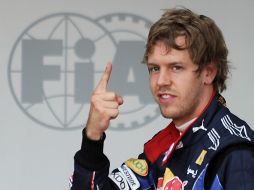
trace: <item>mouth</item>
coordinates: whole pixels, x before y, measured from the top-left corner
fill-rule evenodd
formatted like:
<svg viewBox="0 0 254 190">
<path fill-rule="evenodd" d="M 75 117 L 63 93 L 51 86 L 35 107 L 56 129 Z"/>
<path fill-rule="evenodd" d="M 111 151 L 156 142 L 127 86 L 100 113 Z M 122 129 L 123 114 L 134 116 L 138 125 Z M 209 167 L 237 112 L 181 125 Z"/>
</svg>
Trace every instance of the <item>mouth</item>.
<svg viewBox="0 0 254 190">
<path fill-rule="evenodd" d="M 177 97 L 175 95 L 168 93 L 158 93 L 158 95 L 157 96 L 160 104 L 172 103 L 172 101 Z"/>
<path fill-rule="evenodd" d="M 159 98 L 166 99 L 170 98 L 170 95 L 168 94 L 163 94 L 159 95 L 161 97 Z"/>
</svg>

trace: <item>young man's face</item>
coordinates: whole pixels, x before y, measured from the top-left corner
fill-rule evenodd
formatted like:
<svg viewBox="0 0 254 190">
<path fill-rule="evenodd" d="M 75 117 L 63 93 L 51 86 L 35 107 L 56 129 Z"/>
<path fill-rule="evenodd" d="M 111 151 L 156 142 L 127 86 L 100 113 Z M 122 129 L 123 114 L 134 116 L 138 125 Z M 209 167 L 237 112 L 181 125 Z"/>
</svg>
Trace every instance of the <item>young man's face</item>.
<svg viewBox="0 0 254 190">
<path fill-rule="evenodd" d="M 172 48 L 168 51 L 165 46 L 162 42 L 157 42 L 154 46 L 152 52 L 148 56 L 148 61 L 147 65 L 149 70 L 150 76 L 150 86 L 152 94 L 156 102 L 159 104 L 162 115 L 167 118 L 172 118 L 176 125 L 180 125 L 198 116 L 202 110 L 203 110 L 211 96 L 211 91 L 207 90 L 207 85 L 204 85 L 206 78 L 207 74 L 206 70 L 198 74 L 196 71 L 198 66 L 194 64 L 190 57 L 188 50 L 177 50 Z M 175 42 L 179 45 L 185 45 L 185 37 L 177 37 Z"/>
</svg>

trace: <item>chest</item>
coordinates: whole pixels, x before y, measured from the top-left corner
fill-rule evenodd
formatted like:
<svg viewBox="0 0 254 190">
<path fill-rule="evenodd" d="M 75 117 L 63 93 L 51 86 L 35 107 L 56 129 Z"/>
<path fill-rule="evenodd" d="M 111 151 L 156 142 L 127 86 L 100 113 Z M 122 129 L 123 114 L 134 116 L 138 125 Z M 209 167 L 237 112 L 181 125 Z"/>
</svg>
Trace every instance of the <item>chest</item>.
<svg viewBox="0 0 254 190">
<path fill-rule="evenodd" d="M 159 158 L 153 166 L 154 174 L 157 186 L 157 189 L 165 190 L 169 189 L 176 190 L 192 189 L 192 188 L 197 181 L 203 183 L 203 178 L 208 161 L 209 163 L 210 157 L 208 151 L 203 148 L 203 146 L 197 146 L 189 148 L 184 148 L 176 150 L 173 153 L 164 165 L 161 165 L 164 155 Z"/>
</svg>

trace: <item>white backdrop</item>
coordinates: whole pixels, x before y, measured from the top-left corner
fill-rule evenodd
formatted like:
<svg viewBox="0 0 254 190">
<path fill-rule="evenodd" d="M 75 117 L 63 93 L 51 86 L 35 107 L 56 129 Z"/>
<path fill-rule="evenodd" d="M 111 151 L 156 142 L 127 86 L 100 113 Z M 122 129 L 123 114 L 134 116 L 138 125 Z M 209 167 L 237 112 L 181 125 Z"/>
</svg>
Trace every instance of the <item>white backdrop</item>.
<svg viewBox="0 0 254 190">
<path fill-rule="evenodd" d="M 0 104 L 1 114 L 0 119 L 1 123 L 0 132 L 0 188 L 11 190 L 59 190 L 68 189 L 68 178 L 73 172 L 73 156 L 80 146 L 81 140 L 81 128 L 70 130 L 60 130 L 44 126 L 33 120 L 20 108 L 14 98 L 14 94 L 11 90 L 11 83 L 16 91 L 20 92 L 21 81 L 7 78 L 16 75 L 14 71 L 8 70 L 8 66 L 16 64 L 17 58 L 10 60 L 12 51 L 18 39 L 27 28 L 40 19 L 53 14 L 66 12 L 83 15 L 93 19 L 114 13 L 126 13 L 140 16 L 152 22 L 158 19 L 162 13 L 162 9 L 181 5 L 213 18 L 223 31 L 230 52 L 229 57 L 232 67 L 232 75 L 229 79 L 227 92 L 223 93 L 231 110 L 249 123 L 253 129 L 254 125 L 253 113 L 254 81 L 253 68 L 254 52 L 253 48 L 254 40 L 254 27 L 253 23 L 254 15 L 254 1 L 250 0 L 239 1 L 225 0 L 191 0 L 187 1 L 175 0 L 141 0 L 137 1 L 131 0 L 126 1 L 114 0 L 100 1 L 95 0 L 0 0 L 0 63 Z M 130 157 L 137 156 L 142 150 L 144 143 L 169 122 L 161 117 L 154 117 L 150 122 L 135 129 L 121 130 L 108 130 L 107 135 L 107 140 L 105 144 L 105 151 L 111 161 L 111 168 L 118 166 L 121 162 Z M 106 62 L 113 58 L 103 53 L 110 47 L 101 45 L 102 53 L 94 57 L 102 62 Z M 47 120 L 47 115 L 45 111 L 40 109 L 35 111 L 40 119 Z M 76 120 L 80 125 L 84 123 L 87 115 Z M 130 122 L 132 116 L 128 119 L 123 119 L 123 125 L 134 124 Z M 141 113 L 140 118 L 135 118 L 142 121 L 147 113 Z M 134 106 L 135 102 L 130 100 L 128 106 Z M 118 26 L 125 27 L 127 32 L 129 24 Z M 43 24 L 38 30 L 45 29 Z M 56 61 L 62 61 L 59 57 Z M 18 51 L 16 48 L 15 55 Z"/>
</svg>

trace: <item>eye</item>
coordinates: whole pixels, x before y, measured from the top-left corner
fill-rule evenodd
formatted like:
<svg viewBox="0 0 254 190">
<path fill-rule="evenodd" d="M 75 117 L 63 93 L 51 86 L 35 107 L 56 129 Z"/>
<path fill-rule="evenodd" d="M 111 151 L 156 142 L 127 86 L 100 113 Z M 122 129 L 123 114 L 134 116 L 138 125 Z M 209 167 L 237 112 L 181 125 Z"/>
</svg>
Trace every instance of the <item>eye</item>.
<svg viewBox="0 0 254 190">
<path fill-rule="evenodd" d="M 178 65 L 174 65 L 173 64 L 172 69 L 174 72 L 178 72 L 182 70 L 183 68 L 183 67 Z"/>
<path fill-rule="evenodd" d="M 161 69 L 157 66 L 151 66 L 147 68 L 149 69 L 148 70 L 150 74 L 156 72 L 157 72 Z"/>
</svg>

